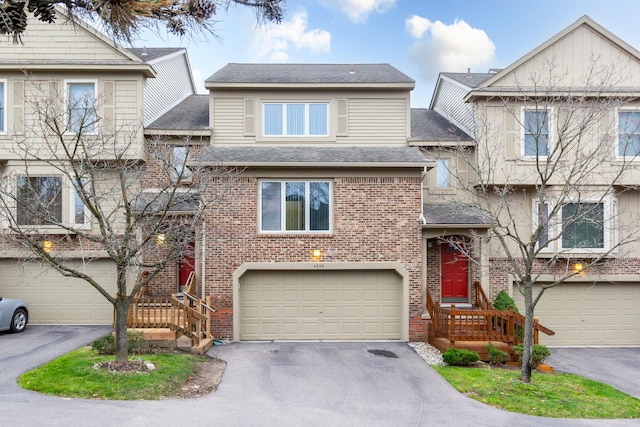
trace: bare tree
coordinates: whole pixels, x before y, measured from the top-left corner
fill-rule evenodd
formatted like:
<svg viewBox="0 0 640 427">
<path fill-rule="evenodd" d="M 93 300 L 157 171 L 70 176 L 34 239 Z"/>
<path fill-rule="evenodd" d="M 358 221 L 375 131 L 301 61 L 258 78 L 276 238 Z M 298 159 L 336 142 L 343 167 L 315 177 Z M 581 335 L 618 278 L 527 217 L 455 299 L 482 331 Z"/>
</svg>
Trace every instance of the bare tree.
<svg viewBox="0 0 640 427">
<path fill-rule="evenodd" d="M 26 93 L 31 95 L 25 100 L 30 112 L 26 121 L 24 135 L 13 142 L 16 159 L 8 163 L 3 171 L 0 189 L 0 209 L 5 241 L 22 251 L 23 257 L 44 261 L 64 276 L 85 280 L 106 298 L 115 308 L 116 361 L 127 362 L 127 312 L 135 294 L 170 263 L 176 262 L 187 247 L 205 208 L 218 202 L 225 193 L 225 179 L 232 175 L 218 165 L 206 171 L 187 166 L 188 154 L 174 158 L 172 146 L 157 140 L 144 140 L 139 120 L 133 119 L 116 130 L 110 121 L 99 116 L 101 108 L 91 97 L 71 97 L 67 103 L 49 82 L 26 80 Z M 111 293 L 87 272 L 86 267 L 97 258 L 113 259 L 117 273 L 116 293 Z"/>
<path fill-rule="evenodd" d="M 474 176 L 473 185 L 458 185 L 466 190 L 456 201 L 461 205 L 470 206 L 482 212 L 490 229 L 488 234 L 474 237 L 484 240 L 490 252 L 486 269 L 490 275 L 512 281 L 523 296 L 525 306 L 524 351 L 520 379 L 525 382 L 531 382 L 531 362 L 534 328 L 534 310 L 545 291 L 587 271 L 591 274 L 604 274 L 625 257 L 625 251 L 631 243 L 638 241 L 637 214 L 628 209 L 628 200 L 637 197 L 631 174 L 637 167 L 633 161 L 640 152 L 639 115 L 631 111 L 626 116 L 619 108 L 630 105 L 635 99 L 619 88 L 625 77 L 622 70 L 603 65 L 599 59 L 593 57 L 589 70 L 580 82 L 572 81 L 568 73 L 551 61 L 513 86 L 498 88 L 489 96 L 475 98 L 476 119 L 475 150 L 462 146 L 455 150 L 458 157 L 463 158 Z M 469 247 L 451 239 L 473 262 L 480 264 L 482 259 L 473 256 Z"/>
<path fill-rule="evenodd" d="M 284 0 L 169 0 L 149 1 L 127 0 L 94 1 L 88 0 L 0 0 L 0 34 L 12 35 L 14 42 L 18 42 L 28 25 L 28 12 L 33 13 L 34 18 L 52 24 L 58 16 L 56 6 L 63 6 L 71 19 L 79 18 L 97 21 L 104 31 L 118 41 L 131 42 L 141 30 L 149 28 L 157 30 L 164 26 L 169 33 L 181 36 L 215 32 L 213 27 L 219 8 L 227 8 L 232 4 L 246 6 L 255 10 L 258 21 L 282 22 L 284 14 Z"/>
</svg>

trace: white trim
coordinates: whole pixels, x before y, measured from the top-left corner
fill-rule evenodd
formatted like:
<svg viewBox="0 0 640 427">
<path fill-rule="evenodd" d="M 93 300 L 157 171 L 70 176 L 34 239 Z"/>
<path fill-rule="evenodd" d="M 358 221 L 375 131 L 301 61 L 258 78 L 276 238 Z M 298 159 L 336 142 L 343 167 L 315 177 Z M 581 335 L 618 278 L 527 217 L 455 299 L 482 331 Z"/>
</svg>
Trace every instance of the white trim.
<svg viewBox="0 0 640 427">
<path fill-rule="evenodd" d="M 333 231 L 333 181 L 325 179 L 261 179 L 258 182 L 258 233 L 263 234 L 331 234 Z M 285 230 L 286 204 L 286 184 L 291 182 L 301 182 L 305 184 L 305 193 L 304 211 L 305 230 Z M 310 200 L 309 193 L 310 183 L 327 183 L 329 186 L 329 222 L 327 230 L 310 230 L 310 210 L 309 206 Z M 264 230 L 262 222 L 263 221 L 262 208 L 262 182 L 275 182 L 280 183 L 281 192 L 280 195 L 280 230 Z"/>
<path fill-rule="evenodd" d="M 96 121 L 99 117 L 98 110 L 98 79 L 64 79 L 64 93 L 65 105 L 67 117 L 66 116 L 67 121 L 71 118 L 68 116 L 70 107 L 69 102 L 69 86 L 72 84 L 76 84 L 89 83 L 93 84 L 94 90 L 94 109 Z M 98 125 L 97 121 L 93 125 L 93 129 L 90 131 L 86 131 L 85 134 L 90 135 L 94 135 L 98 133 Z M 75 134 L 76 132 L 69 129 L 69 132 Z"/>
<path fill-rule="evenodd" d="M 633 112 L 640 113 L 640 107 L 616 107 L 615 112 L 615 139 L 614 137 L 615 144 L 614 151 L 616 160 L 635 160 L 640 161 L 640 153 L 635 155 L 628 155 L 622 156 L 619 151 L 620 149 L 620 140 L 619 142 L 620 134 L 619 132 L 620 128 L 620 116 L 619 116 L 621 112 Z M 636 134 L 640 135 L 640 124 L 639 122 Z"/>
<path fill-rule="evenodd" d="M 527 105 L 521 107 L 520 116 L 520 158 L 524 160 L 533 161 L 537 159 L 546 160 L 552 149 L 553 134 L 552 133 L 554 120 L 553 119 L 553 107 L 546 107 L 542 108 L 534 106 L 525 106 Z M 527 111 L 540 112 L 547 111 L 547 155 L 535 157 L 536 156 L 529 156 L 525 154 L 525 115 Z"/>
<path fill-rule="evenodd" d="M 3 95 L 0 99 L 1 104 L 3 108 L 2 111 L 2 122 L 4 125 L 2 129 L 0 129 L 0 135 L 6 135 L 8 126 L 7 119 L 8 121 L 8 112 L 7 114 L 8 107 L 7 103 L 8 95 L 7 96 L 8 88 L 8 83 L 7 79 L 0 79 L 0 83 L 3 87 Z"/>
</svg>

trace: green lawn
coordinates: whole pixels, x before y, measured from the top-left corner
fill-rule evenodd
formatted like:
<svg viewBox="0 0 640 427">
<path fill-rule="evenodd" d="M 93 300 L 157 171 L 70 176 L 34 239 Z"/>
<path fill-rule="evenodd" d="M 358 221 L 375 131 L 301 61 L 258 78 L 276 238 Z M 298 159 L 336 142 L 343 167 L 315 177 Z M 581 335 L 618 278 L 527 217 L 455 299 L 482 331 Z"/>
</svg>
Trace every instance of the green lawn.
<svg viewBox="0 0 640 427">
<path fill-rule="evenodd" d="M 114 360 L 114 356 L 99 355 L 89 347 L 84 347 L 59 357 L 44 365 L 26 373 L 18 378 L 18 382 L 23 388 L 51 395 L 80 398 L 123 400 L 153 400 L 174 396 L 186 380 L 194 373 L 200 358 L 189 354 L 160 353 L 140 356 L 143 360 L 153 362 L 157 369 L 144 373 L 114 373 L 107 370 L 94 368 L 95 364 L 105 361 Z"/>
<path fill-rule="evenodd" d="M 640 400 L 619 391 L 608 385 L 575 375 L 560 373 L 533 373 L 532 382 L 526 385 L 519 380 L 519 371 L 496 368 L 472 368 L 448 366 L 432 366 L 459 391 L 476 400 L 504 410 L 538 416 L 558 418 L 587 418 L 600 419 L 623 418 L 640 418 Z"/>
</svg>

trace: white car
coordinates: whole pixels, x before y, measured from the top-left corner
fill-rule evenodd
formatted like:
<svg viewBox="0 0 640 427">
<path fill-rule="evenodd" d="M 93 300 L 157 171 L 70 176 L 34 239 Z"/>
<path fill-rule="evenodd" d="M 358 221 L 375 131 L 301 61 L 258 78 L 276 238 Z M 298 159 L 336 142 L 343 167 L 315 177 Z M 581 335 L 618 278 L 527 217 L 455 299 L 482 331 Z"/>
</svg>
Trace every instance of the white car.
<svg viewBox="0 0 640 427">
<path fill-rule="evenodd" d="M 0 297 L 0 331 L 22 332 L 25 328 L 28 322 L 28 306 L 26 302 L 22 300 L 10 299 Z"/>
</svg>

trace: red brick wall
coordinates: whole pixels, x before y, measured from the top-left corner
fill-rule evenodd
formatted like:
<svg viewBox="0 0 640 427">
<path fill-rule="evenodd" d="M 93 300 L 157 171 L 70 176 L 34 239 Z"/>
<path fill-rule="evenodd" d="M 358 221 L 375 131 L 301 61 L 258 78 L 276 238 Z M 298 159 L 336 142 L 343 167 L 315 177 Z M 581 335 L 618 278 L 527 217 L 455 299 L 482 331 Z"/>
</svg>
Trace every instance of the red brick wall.
<svg viewBox="0 0 640 427">
<path fill-rule="evenodd" d="M 417 177 L 343 177 L 333 179 L 333 232 L 329 234 L 258 234 L 258 179 L 253 177 L 239 177 L 227 191 L 225 199 L 205 213 L 207 250 L 206 263 L 206 293 L 211 296 L 213 305 L 223 309 L 223 315 L 213 318 L 214 334 L 219 338 L 232 338 L 232 325 L 229 320 L 233 307 L 232 294 L 233 290 L 232 275 L 244 262 L 311 262 L 311 250 L 318 248 L 323 250 L 322 262 L 401 262 L 409 273 L 410 318 L 421 319 L 422 311 L 421 278 L 421 231 L 419 220 L 421 205 L 421 178 Z"/>
</svg>

